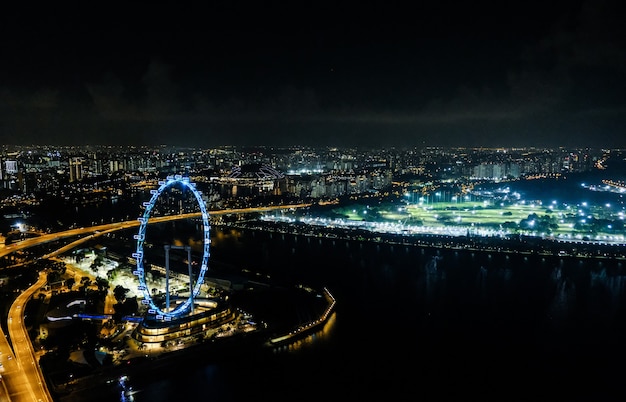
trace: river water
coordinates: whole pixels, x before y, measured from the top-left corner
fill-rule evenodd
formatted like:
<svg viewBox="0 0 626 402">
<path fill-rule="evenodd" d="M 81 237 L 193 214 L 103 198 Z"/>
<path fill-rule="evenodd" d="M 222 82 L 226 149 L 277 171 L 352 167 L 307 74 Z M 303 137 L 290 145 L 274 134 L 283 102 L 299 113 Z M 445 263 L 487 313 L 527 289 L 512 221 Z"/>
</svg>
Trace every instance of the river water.
<svg viewBox="0 0 626 402">
<path fill-rule="evenodd" d="M 243 268 L 279 279 L 289 279 L 316 287 L 327 287 L 337 300 L 336 313 L 322 331 L 289 347 L 281 347 L 262 354 L 235 353 L 232 359 L 191 359 L 157 372 L 146 370 L 128 376 L 135 401 L 242 400 L 285 401 L 322 400 L 448 400 L 471 399 L 523 400 L 552 398 L 586 400 L 623 400 L 626 350 L 626 275 L 623 261 L 567 258 L 436 249 L 383 243 L 373 243 L 224 228 L 212 228 L 211 262 L 238 270 Z M 115 383 L 106 391 L 62 399 L 66 401 L 125 401 Z"/>
</svg>

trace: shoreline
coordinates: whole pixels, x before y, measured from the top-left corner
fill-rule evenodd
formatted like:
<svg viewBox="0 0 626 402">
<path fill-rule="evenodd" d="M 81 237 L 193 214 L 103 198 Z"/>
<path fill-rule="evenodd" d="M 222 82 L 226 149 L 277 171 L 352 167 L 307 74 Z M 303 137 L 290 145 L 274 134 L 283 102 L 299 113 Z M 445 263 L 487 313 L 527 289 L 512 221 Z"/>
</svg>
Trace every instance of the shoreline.
<svg viewBox="0 0 626 402">
<path fill-rule="evenodd" d="M 226 227 L 244 231 L 255 231 L 283 235 L 291 235 L 309 240 L 358 242 L 396 245 L 416 247 L 478 252 L 485 252 L 515 255 L 532 255 L 562 257 L 584 259 L 617 260 L 626 260 L 626 243 L 613 243 L 585 241 L 566 241 L 535 236 L 519 235 L 508 237 L 465 235 L 458 236 L 439 234 L 395 234 L 374 232 L 361 229 L 331 228 L 320 227 L 317 235 L 304 231 L 293 230 L 294 225 L 286 223 L 272 222 L 272 226 L 258 225 L 259 221 L 250 221 L 242 223 L 229 225 L 215 225 L 219 227 Z M 292 230 L 284 230 L 291 227 Z"/>
</svg>

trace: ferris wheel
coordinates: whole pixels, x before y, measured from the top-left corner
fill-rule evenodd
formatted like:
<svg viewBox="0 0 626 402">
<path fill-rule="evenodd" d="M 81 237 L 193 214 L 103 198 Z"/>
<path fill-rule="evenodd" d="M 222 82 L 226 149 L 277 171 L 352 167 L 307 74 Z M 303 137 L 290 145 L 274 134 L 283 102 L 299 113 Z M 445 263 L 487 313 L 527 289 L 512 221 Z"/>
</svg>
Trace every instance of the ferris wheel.
<svg viewBox="0 0 626 402">
<path fill-rule="evenodd" d="M 143 203 L 145 210 L 142 217 L 138 218 L 140 225 L 138 233 L 133 237 L 137 240 L 136 252 L 132 254 L 136 261 L 136 270 L 132 271 L 139 281 L 139 290 L 143 295 L 142 303 L 149 307 L 148 313 L 155 316 L 157 320 L 169 321 L 177 317 L 185 315 L 193 310 L 194 299 L 199 293 L 208 267 L 210 236 L 209 216 L 204 202 L 201 196 L 201 192 L 196 189 L 195 183 L 190 182 L 188 177 L 179 175 L 167 177 L 166 181 L 159 181 L 159 188 L 151 191 L 151 200 Z M 146 240 L 146 230 L 152 212 L 158 199 L 164 192 L 173 187 L 182 187 L 191 191 L 200 208 L 203 226 L 203 256 L 201 261 L 200 270 L 194 283 L 191 267 L 190 248 L 165 245 L 166 257 L 166 286 L 165 291 L 166 299 L 165 308 L 159 307 L 154 301 L 150 294 L 146 281 L 144 265 L 144 244 Z M 169 282 L 169 251 L 173 248 L 184 248 L 188 253 L 190 295 L 186 300 L 172 309 L 170 305 Z"/>
</svg>

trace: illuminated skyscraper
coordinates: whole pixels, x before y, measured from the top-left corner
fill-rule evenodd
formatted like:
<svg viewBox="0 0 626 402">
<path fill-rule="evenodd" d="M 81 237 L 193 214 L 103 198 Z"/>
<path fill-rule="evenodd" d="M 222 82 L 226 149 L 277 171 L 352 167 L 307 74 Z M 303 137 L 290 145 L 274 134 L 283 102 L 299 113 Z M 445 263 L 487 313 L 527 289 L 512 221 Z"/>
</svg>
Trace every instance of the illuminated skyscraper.
<svg viewBox="0 0 626 402">
<path fill-rule="evenodd" d="M 17 161 L 13 160 L 6 160 L 5 163 L 5 172 L 8 174 L 16 174 L 18 171 L 18 166 Z"/>
<path fill-rule="evenodd" d="M 82 180 L 83 174 L 82 159 L 78 157 L 72 157 L 69 161 L 69 169 L 70 177 L 69 181 L 71 182 L 78 181 Z"/>
</svg>

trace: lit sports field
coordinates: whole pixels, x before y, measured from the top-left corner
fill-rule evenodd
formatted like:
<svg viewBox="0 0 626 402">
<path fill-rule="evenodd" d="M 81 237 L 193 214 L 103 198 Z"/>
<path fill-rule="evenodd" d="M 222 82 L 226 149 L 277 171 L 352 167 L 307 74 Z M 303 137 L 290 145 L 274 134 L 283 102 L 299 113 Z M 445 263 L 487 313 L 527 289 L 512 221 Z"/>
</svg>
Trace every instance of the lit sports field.
<svg viewBox="0 0 626 402">
<path fill-rule="evenodd" d="M 334 208 L 333 212 L 344 216 L 346 220 L 355 221 L 390 222 L 428 227 L 456 227 L 502 229 L 510 233 L 525 233 L 539 235 L 548 233 L 536 233 L 531 225 L 518 228 L 518 224 L 524 220 L 528 221 L 529 215 L 535 214 L 551 223 L 550 234 L 556 236 L 572 236 L 588 233 L 579 227 L 592 217 L 596 219 L 606 219 L 623 220 L 623 215 L 614 214 L 609 208 L 596 206 L 582 211 L 576 206 L 543 205 L 519 203 L 507 205 L 494 205 L 488 202 L 473 202 L 437 202 L 429 204 L 413 204 L 405 205 L 390 204 L 373 207 L 360 205 Z M 596 227 L 593 236 L 602 235 L 623 235 L 623 229 L 617 233 L 609 225 L 605 231 Z M 573 227 L 578 221 L 579 231 Z"/>
</svg>

